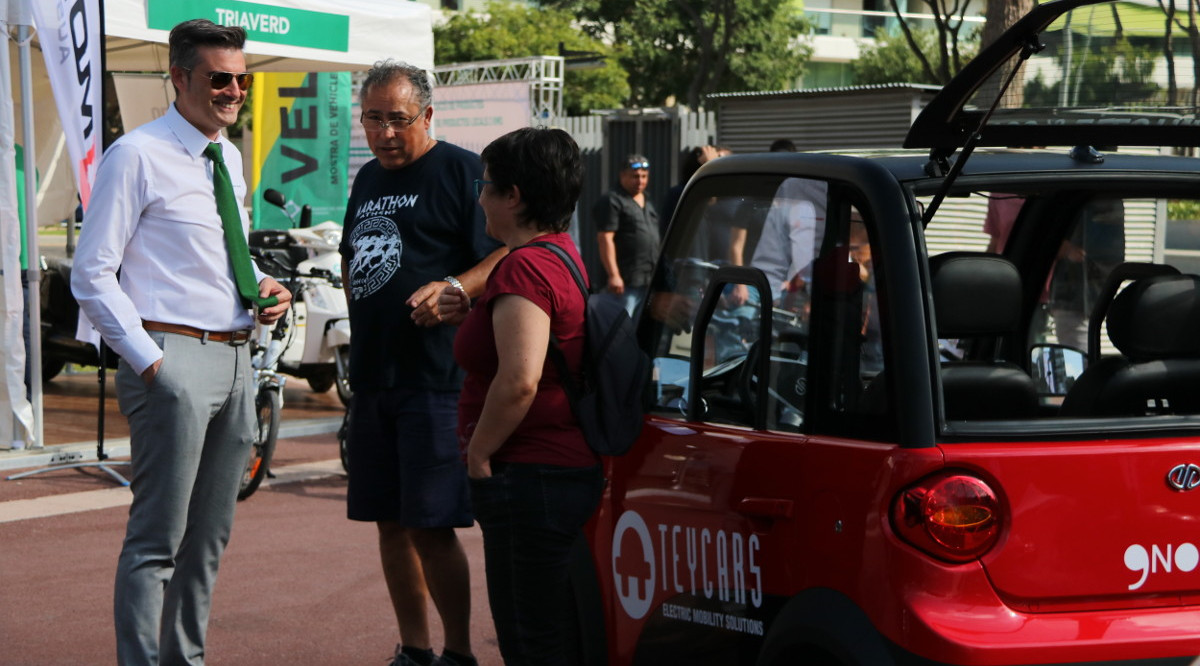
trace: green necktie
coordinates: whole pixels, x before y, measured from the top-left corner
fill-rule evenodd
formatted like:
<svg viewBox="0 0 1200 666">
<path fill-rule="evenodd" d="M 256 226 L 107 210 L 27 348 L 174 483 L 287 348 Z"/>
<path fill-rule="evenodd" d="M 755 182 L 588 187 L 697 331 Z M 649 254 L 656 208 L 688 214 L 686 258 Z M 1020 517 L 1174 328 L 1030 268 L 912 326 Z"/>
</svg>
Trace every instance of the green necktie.
<svg viewBox="0 0 1200 666">
<path fill-rule="evenodd" d="M 256 304 L 260 309 L 277 304 L 278 300 L 275 296 L 260 298 L 257 284 L 245 236 L 242 229 L 240 213 L 227 167 L 224 162 L 221 145 L 217 143 L 209 143 L 203 154 L 213 161 L 214 177 L 214 193 L 218 209 L 222 222 L 231 264 L 239 293 L 246 304 Z"/>
</svg>

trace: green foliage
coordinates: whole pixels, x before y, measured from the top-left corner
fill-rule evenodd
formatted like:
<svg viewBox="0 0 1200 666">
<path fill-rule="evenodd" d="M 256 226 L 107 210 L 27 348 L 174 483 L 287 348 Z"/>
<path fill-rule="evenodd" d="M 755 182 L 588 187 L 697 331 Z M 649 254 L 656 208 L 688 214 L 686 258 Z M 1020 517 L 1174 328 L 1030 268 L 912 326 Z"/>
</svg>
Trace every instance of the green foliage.
<svg viewBox="0 0 1200 666">
<path fill-rule="evenodd" d="M 572 115 L 586 114 L 589 110 L 620 107 L 630 93 L 625 73 L 616 62 L 615 49 L 575 28 L 572 16 L 563 10 L 531 8 L 514 4 L 490 3 L 486 14 L 462 13 L 454 15 L 446 24 L 434 28 L 435 63 L 439 65 L 542 55 L 558 55 L 560 41 L 567 50 L 597 52 L 606 57 L 602 68 L 565 71 L 564 76 L 563 104 L 565 113 Z"/>
<path fill-rule="evenodd" d="M 891 32 L 881 28 L 876 32 L 874 45 L 865 45 L 861 48 L 859 57 L 852 65 L 855 83 L 861 85 L 893 83 L 914 83 L 940 85 L 944 83 L 925 71 L 903 34 L 898 31 Z M 938 35 L 935 29 L 913 29 L 913 37 L 923 53 L 932 60 L 939 51 Z M 978 40 L 973 38 L 967 44 L 960 44 L 961 62 L 967 62 L 977 53 Z"/>
<path fill-rule="evenodd" d="M 1169 200 L 1167 206 L 1168 220 L 1182 220 L 1191 221 L 1200 220 L 1200 201 L 1188 199 L 1184 200 Z"/>
<path fill-rule="evenodd" d="M 1082 44 L 1076 44 L 1073 52 L 1078 59 L 1071 67 L 1067 80 L 1071 82 L 1065 106 L 1127 105 L 1151 100 L 1162 89 L 1153 79 L 1154 62 L 1159 55 L 1152 46 L 1135 46 L 1125 37 L 1114 39 L 1089 39 Z M 1025 105 L 1032 107 L 1063 107 L 1061 79 L 1048 85 L 1040 73 L 1025 84 Z"/>
<path fill-rule="evenodd" d="M 662 105 L 672 97 L 695 108 L 701 105 L 707 95 L 719 92 L 773 90 L 793 88 L 811 54 L 811 48 L 798 40 L 808 29 L 798 10 L 789 3 L 773 0 L 548 0 L 545 4 L 570 11 L 581 19 L 585 30 L 594 36 L 608 35 L 614 43 L 621 44 L 620 62 L 629 75 L 631 106 Z"/>
</svg>

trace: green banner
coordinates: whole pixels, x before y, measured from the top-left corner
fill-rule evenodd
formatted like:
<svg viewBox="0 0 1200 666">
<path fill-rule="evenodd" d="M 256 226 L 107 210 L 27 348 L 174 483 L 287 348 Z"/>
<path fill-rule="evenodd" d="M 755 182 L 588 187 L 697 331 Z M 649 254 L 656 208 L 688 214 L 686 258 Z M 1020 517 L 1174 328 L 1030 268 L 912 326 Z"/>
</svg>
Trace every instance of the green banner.
<svg viewBox="0 0 1200 666">
<path fill-rule="evenodd" d="M 179 23 L 196 18 L 207 18 L 218 24 L 243 27 L 249 40 L 345 52 L 349 49 L 349 17 L 344 15 L 230 0 L 148 0 L 148 28 L 169 30 Z"/>
<path fill-rule="evenodd" d="M 17 207 L 20 233 L 20 243 L 19 260 L 21 271 L 28 270 L 27 253 L 27 225 L 25 205 L 26 205 L 24 158 L 23 146 L 15 143 Z"/>
<path fill-rule="evenodd" d="M 351 79 L 349 73 L 266 73 L 256 77 L 254 115 L 254 158 L 258 168 L 254 170 L 253 195 L 253 228 L 289 228 L 299 223 L 299 208 L 306 204 L 313 207 L 313 225 L 329 220 L 342 223 L 348 198 L 347 174 L 349 166 Z M 267 188 L 278 189 L 289 203 L 287 212 L 263 201 L 262 194 Z"/>
</svg>

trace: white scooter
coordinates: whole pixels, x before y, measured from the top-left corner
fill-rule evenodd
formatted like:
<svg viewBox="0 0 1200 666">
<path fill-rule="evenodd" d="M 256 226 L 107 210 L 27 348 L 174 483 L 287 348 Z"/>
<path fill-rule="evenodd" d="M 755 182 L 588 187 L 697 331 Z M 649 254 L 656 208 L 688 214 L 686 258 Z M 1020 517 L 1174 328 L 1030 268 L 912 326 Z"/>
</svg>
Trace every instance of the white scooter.
<svg viewBox="0 0 1200 666">
<path fill-rule="evenodd" d="M 348 306 L 340 275 L 341 258 L 338 250 L 343 228 L 332 220 L 310 227 L 311 209 L 305 205 L 300 213 L 299 227 L 286 230 L 257 230 L 250 233 L 251 252 L 261 269 L 274 277 L 292 292 L 293 300 L 288 315 L 272 326 L 270 332 L 259 330 L 255 340 L 265 341 L 265 347 L 256 354 L 256 368 L 272 370 L 305 379 L 315 392 L 325 392 L 334 385 L 343 404 L 348 404 L 352 395 L 348 377 L 350 331 Z M 288 204 L 278 190 L 268 189 L 264 193 L 264 200 L 288 211 Z"/>
</svg>

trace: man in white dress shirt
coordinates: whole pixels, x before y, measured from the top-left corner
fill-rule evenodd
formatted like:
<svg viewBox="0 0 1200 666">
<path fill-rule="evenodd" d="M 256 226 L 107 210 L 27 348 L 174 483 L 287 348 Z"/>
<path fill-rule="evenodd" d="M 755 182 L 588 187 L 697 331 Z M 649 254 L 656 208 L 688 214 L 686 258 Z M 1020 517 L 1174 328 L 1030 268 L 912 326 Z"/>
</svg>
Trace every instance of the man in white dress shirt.
<svg viewBox="0 0 1200 666">
<path fill-rule="evenodd" d="M 120 406 L 130 423 L 133 501 L 117 569 L 114 608 L 119 664 L 202 664 L 211 598 L 219 562 L 230 535 L 241 473 L 248 459 L 255 426 L 253 377 L 247 343 L 255 315 L 237 288 L 214 190 L 214 162 L 204 154 L 210 143 L 220 144 L 237 202 L 247 193 L 238 149 L 219 133 L 235 121 L 253 77 L 245 72 L 244 30 L 200 19 L 179 24 L 170 33 L 170 75 L 178 97 L 166 115 L 123 136 L 104 154 L 81 232 L 71 286 L 85 314 L 121 359 L 116 381 Z M 258 319 L 266 324 L 281 317 L 292 297 L 279 283 L 254 269 L 260 297 L 275 296 L 279 304 L 258 309 Z M 238 205 L 243 235 L 249 220 Z"/>
<path fill-rule="evenodd" d="M 806 289 L 812 278 L 812 263 L 818 253 L 824 233 L 827 192 L 827 184 L 822 181 L 798 178 L 787 178 L 779 187 L 766 217 L 761 237 L 751 260 L 751 265 L 761 269 L 767 277 L 777 306 L 789 296 Z"/>
</svg>

